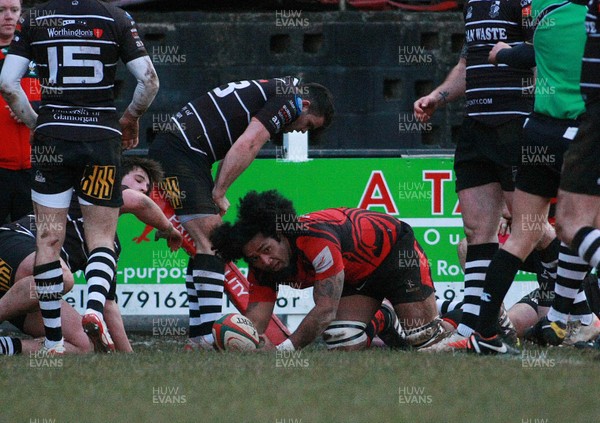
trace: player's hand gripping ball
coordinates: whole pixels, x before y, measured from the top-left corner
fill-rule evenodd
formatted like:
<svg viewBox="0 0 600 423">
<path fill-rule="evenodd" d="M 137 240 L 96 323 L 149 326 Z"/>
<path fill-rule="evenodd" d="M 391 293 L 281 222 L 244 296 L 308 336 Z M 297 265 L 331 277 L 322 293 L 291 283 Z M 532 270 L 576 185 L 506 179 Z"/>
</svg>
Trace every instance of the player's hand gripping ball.
<svg viewBox="0 0 600 423">
<path fill-rule="evenodd" d="M 238 351 L 244 351 L 255 350 L 259 345 L 259 336 L 257 331 L 251 321 L 247 318 L 237 313 L 231 313 L 223 316 L 214 323 L 212 331 L 216 346 L 219 350 Z"/>
</svg>

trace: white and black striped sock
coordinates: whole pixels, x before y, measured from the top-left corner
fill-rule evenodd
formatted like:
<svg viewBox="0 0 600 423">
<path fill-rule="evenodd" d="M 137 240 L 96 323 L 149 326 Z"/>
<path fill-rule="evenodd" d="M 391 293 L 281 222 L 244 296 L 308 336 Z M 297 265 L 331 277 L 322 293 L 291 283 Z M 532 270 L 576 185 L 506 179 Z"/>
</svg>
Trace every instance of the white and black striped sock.
<svg viewBox="0 0 600 423">
<path fill-rule="evenodd" d="M 498 249 L 498 243 L 489 243 L 485 244 L 469 245 L 467 248 L 467 255 L 465 265 L 465 271 L 464 294 L 462 309 L 463 311 L 462 320 L 457 329 L 462 336 L 469 337 L 474 331 L 478 324 L 478 318 L 480 310 L 481 295 L 482 295 L 485 282 L 486 273 L 492 258 Z"/>
<path fill-rule="evenodd" d="M 600 230 L 590 227 L 582 227 L 574 237 L 572 244 L 572 249 L 577 252 L 578 252 L 579 256 L 593 267 L 597 269 L 600 264 Z"/>
<path fill-rule="evenodd" d="M 186 282 L 186 289 L 188 297 L 189 315 L 189 329 L 188 338 L 196 338 L 201 336 L 200 329 L 200 314 L 197 294 L 193 279 L 193 264 L 194 258 L 190 257 L 187 268 L 185 280 Z"/>
<path fill-rule="evenodd" d="M 64 287 L 63 280 L 63 275 L 60 260 L 54 262 L 38 265 L 34 267 L 34 278 L 36 285 L 36 291 L 38 296 L 40 309 L 44 325 L 46 340 L 53 342 L 59 342 L 62 338 L 61 313 L 61 301 Z"/>
<path fill-rule="evenodd" d="M 572 306 L 570 316 L 572 320 L 576 320 L 580 321 L 584 325 L 591 325 L 594 317 L 587 300 L 585 292 L 581 287 L 575 298 Z"/>
<path fill-rule="evenodd" d="M 436 304 L 438 311 L 439 314 L 442 315 L 455 310 L 456 309 L 461 309 L 463 305 L 463 302 L 458 300 L 444 300 L 438 299 L 437 301 L 436 299 Z"/>
<path fill-rule="evenodd" d="M 194 258 L 193 281 L 197 297 L 199 309 L 199 319 L 198 332 L 199 336 L 203 336 L 207 342 L 212 343 L 212 327 L 215 321 L 221 317 L 224 287 L 224 263 L 219 257 L 205 254 L 197 254 Z"/>
<path fill-rule="evenodd" d="M 558 264 L 558 257 L 560 249 L 560 242 L 558 238 L 556 238 L 544 249 L 539 251 L 540 262 L 544 270 L 544 275 L 541 279 L 546 279 L 550 286 L 540 286 L 541 292 L 550 292 L 550 288 L 553 288 L 557 275 L 556 275 Z M 541 280 L 538 277 L 538 282 Z"/>
<path fill-rule="evenodd" d="M 100 247 L 91 251 L 85 270 L 85 277 L 87 282 L 88 294 L 86 314 L 92 313 L 103 316 L 104 307 L 108 293 L 110 289 L 110 285 L 114 278 L 116 266 L 116 255 L 110 248 Z"/>
<path fill-rule="evenodd" d="M 13 338 L 5 336 L 0 337 L 0 355 L 14 355 L 22 353 L 22 347 L 21 340 L 17 338 Z"/>
<path fill-rule="evenodd" d="M 568 320 L 574 301 L 582 285 L 582 283 L 589 269 L 587 262 L 583 260 L 565 244 L 561 243 L 558 263 L 557 278 L 555 286 L 555 295 L 552 306 L 549 311 L 547 316 L 549 321 L 555 321 L 559 320 L 566 324 Z"/>
</svg>

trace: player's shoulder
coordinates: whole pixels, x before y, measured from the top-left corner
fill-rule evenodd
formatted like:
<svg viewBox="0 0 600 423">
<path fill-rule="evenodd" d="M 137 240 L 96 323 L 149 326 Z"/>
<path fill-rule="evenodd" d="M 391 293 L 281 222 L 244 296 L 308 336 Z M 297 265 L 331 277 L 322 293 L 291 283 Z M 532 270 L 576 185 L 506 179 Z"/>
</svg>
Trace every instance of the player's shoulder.
<svg viewBox="0 0 600 423">
<path fill-rule="evenodd" d="M 290 76 L 283 76 L 279 77 L 275 77 L 266 79 L 258 79 L 247 81 L 260 85 L 267 92 L 272 92 L 280 96 L 287 94 L 294 93 L 293 87 L 297 87 L 300 82 L 300 79 Z"/>
<path fill-rule="evenodd" d="M 116 20 L 126 20 L 135 23 L 132 15 L 128 12 L 110 3 L 103 2 L 99 0 L 89 0 L 95 2 L 101 8 L 106 11 L 106 13 Z"/>
<path fill-rule="evenodd" d="M 129 26 L 135 24 L 133 17 L 126 11 L 110 3 L 105 2 L 98 0 L 85 0 L 89 3 L 89 7 L 93 9 L 98 15 L 103 16 L 114 22 L 115 24 L 120 25 L 125 25 Z"/>
<path fill-rule="evenodd" d="M 530 10 L 532 5 L 532 0 L 508 0 L 512 5 L 515 8 L 520 10 L 527 9 L 525 10 Z"/>
</svg>

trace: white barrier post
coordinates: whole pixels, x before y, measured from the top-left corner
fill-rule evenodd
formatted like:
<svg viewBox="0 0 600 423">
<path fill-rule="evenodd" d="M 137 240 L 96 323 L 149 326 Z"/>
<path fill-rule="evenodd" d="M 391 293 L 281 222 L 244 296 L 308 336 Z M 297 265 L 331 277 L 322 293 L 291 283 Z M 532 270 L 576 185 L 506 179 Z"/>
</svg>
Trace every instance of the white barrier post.
<svg viewBox="0 0 600 423">
<path fill-rule="evenodd" d="M 308 161 L 308 133 L 304 133 L 295 131 L 290 133 L 285 133 L 283 137 L 283 150 L 284 148 L 283 160 L 291 162 L 303 162 Z"/>
</svg>

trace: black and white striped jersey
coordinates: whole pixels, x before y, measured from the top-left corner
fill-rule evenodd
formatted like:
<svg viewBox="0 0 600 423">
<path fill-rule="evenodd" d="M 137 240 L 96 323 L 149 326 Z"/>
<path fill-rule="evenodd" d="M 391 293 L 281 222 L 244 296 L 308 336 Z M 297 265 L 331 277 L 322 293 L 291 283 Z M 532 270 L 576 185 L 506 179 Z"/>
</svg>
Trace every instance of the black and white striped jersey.
<svg viewBox="0 0 600 423">
<path fill-rule="evenodd" d="M 587 104 L 591 104 L 600 100 L 600 34 L 597 29 L 600 12 L 600 0 L 591 0 L 588 4 L 588 11 L 585 22 L 587 33 L 587 39 L 582 64 L 581 91 L 585 98 Z"/>
<path fill-rule="evenodd" d="M 117 63 L 120 58 L 125 63 L 148 54 L 138 35 L 135 23 L 129 14 L 120 9 L 97 0 L 78 0 L 72 1 L 52 0 L 26 12 L 20 19 L 9 53 L 22 56 L 37 63 L 42 93 L 36 129 L 39 133 L 67 140 L 97 140 L 121 135 L 117 112 L 114 106 L 114 83 Z"/>
<path fill-rule="evenodd" d="M 231 82 L 212 90 L 187 104 L 171 118 L 175 126 L 174 134 L 185 142 L 190 150 L 201 153 L 212 163 L 223 159 L 233 144 L 248 126 L 252 117 L 260 121 L 272 135 L 280 132 L 284 126 L 296 120 L 302 110 L 302 101 L 297 92 L 298 79 L 288 77 L 260 80 L 250 80 Z"/>
<path fill-rule="evenodd" d="M 513 46 L 531 39 L 532 35 L 531 18 L 531 0 L 469 0 L 465 5 L 464 10 L 466 45 L 466 115 L 489 125 L 498 125 L 520 116 L 527 116 L 533 109 L 533 74 L 531 70 L 519 70 L 503 64 L 496 66 L 488 62 L 488 53 L 496 43 L 501 41 Z"/>
</svg>

